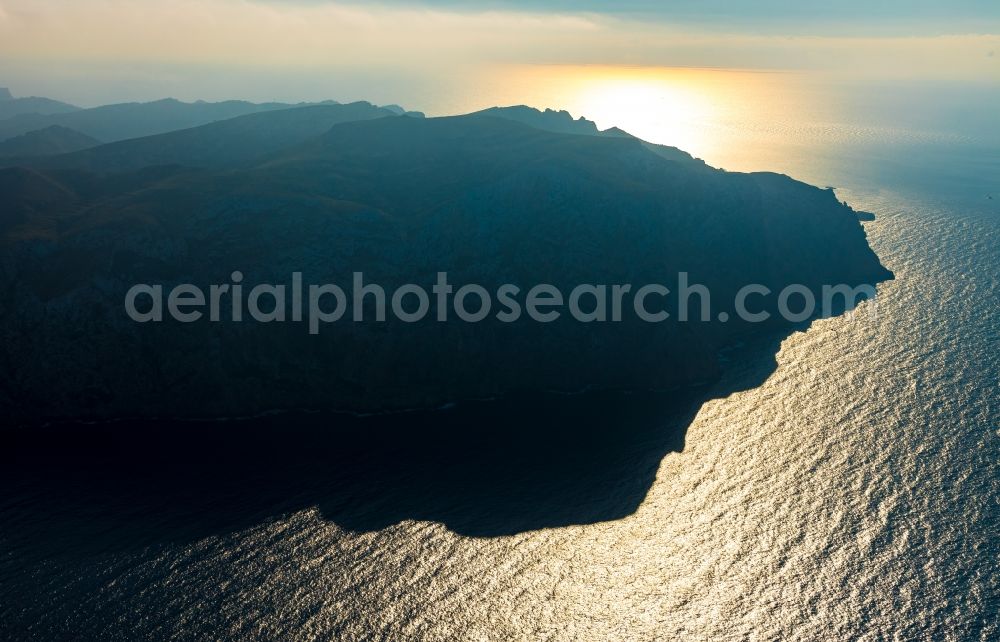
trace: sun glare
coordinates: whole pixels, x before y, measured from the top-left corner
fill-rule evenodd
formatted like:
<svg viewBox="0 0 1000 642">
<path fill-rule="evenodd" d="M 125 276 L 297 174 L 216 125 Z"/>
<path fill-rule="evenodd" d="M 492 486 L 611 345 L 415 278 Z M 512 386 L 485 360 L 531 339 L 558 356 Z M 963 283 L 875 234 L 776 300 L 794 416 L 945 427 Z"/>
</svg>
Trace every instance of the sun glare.
<svg viewBox="0 0 1000 642">
<path fill-rule="evenodd" d="M 711 119 L 712 106 L 709 100 L 688 87 L 662 80 L 634 78 L 616 79 L 597 78 L 583 86 L 574 101 L 579 112 L 598 123 L 601 128 L 617 126 L 651 142 L 667 144 L 698 153 L 707 147 L 705 123 Z"/>
<path fill-rule="evenodd" d="M 744 81 L 736 78 L 741 72 L 723 70 L 606 66 L 570 66 L 550 65 L 510 70 L 504 80 L 517 88 L 531 106 L 540 107 L 554 106 L 595 121 L 600 128 L 618 127 L 648 141 L 677 147 L 701 157 L 716 151 L 719 124 L 724 118 L 734 85 L 747 86 Z"/>
<path fill-rule="evenodd" d="M 600 129 L 618 127 L 647 141 L 677 147 L 716 166 L 745 171 L 759 169 L 762 162 L 773 166 L 776 159 L 759 157 L 761 147 L 756 140 L 757 157 L 747 158 L 740 150 L 764 131 L 773 142 L 778 124 L 813 116 L 815 109 L 797 88 L 800 79 L 790 73 L 707 68 L 636 67 L 590 65 L 518 65 L 497 70 L 472 104 L 455 106 L 453 114 L 494 105 L 515 104 L 511 97 L 532 107 L 566 109 L 575 117 L 582 117 L 595 121 Z"/>
</svg>

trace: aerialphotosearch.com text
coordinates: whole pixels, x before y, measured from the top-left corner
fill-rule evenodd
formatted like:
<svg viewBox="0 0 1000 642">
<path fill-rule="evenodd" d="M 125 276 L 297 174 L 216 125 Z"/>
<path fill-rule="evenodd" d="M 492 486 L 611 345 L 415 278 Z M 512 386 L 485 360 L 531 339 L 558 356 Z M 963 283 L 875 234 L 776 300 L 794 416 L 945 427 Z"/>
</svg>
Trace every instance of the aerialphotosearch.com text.
<svg viewBox="0 0 1000 642">
<path fill-rule="evenodd" d="M 414 323 L 427 320 L 478 323 L 492 317 L 503 323 L 513 323 L 525 317 L 539 323 L 550 323 L 565 315 L 582 323 L 619 322 L 631 315 L 644 322 L 656 323 L 668 321 L 727 322 L 734 316 L 744 322 L 757 323 L 769 320 L 773 311 L 786 321 L 797 323 L 820 314 L 826 318 L 838 311 L 852 311 L 862 300 L 875 299 L 874 285 L 823 285 L 818 298 L 813 288 L 793 283 L 776 292 L 761 284 L 748 284 L 739 289 L 727 310 L 713 310 L 710 288 L 690 281 L 687 272 L 679 272 L 673 288 L 660 283 L 637 284 L 579 284 L 566 291 L 552 284 L 540 283 L 526 288 L 507 283 L 492 290 L 474 283 L 457 286 L 449 282 L 447 272 L 439 272 L 429 293 L 425 287 L 412 283 L 390 288 L 365 281 L 363 272 L 354 272 L 349 289 L 334 283 L 304 284 L 302 272 L 293 272 L 288 284 L 265 283 L 246 285 L 242 271 L 233 271 L 228 282 L 202 287 L 185 282 L 166 289 L 162 284 L 135 284 L 127 291 L 124 302 L 127 315 L 136 323 L 161 322 L 166 318 L 185 323 L 202 321 L 219 322 L 307 322 L 309 334 L 319 334 L 322 325 L 347 320 L 355 322 L 385 322 L 390 314 L 401 322 Z"/>
</svg>

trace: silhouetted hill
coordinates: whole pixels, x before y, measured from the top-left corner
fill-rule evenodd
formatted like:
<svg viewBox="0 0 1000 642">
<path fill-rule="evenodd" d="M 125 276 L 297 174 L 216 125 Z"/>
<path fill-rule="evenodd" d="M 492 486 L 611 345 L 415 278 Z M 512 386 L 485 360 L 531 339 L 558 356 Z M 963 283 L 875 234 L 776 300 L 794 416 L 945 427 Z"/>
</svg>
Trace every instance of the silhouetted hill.
<svg viewBox="0 0 1000 642">
<path fill-rule="evenodd" d="M 302 272 L 305 283 L 338 283 L 350 292 L 352 271 L 391 291 L 404 283 L 419 283 L 429 290 L 440 270 L 457 286 L 474 282 L 493 292 L 504 282 L 526 289 L 540 282 L 569 290 L 581 283 L 673 284 L 679 270 L 710 289 L 714 310 L 725 309 L 739 287 L 756 281 L 776 292 L 787 284 L 870 283 L 891 277 L 868 246 L 856 213 L 825 191 L 780 175 L 725 173 L 694 163 L 668 162 L 635 138 L 560 134 L 483 114 L 433 119 L 390 117 L 336 124 L 321 135 L 242 166 L 224 169 L 158 168 L 99 176 L 78 170 L 0 169 L 3 226 L 0 257 L 0 323 L 5 339 L 0 350 L 0 399 L 14 418 L 247 415 L 277 409 L 384 410 L 433 406 L 453 399 L 490 397 L 516 390 L 579 390 L 585 388 L 667 388 L 708 381 L 719 373 L 718 353 L 751 336 L 791 324 L 642 322 L 627 313 L 621 323 L 581 323 L 564 314 L 552 323 L 487 319 L 478 323 L 452 323 L 387 321 L 332 322 L 311 336 L 303 323 L 199 322 L 134 323 L 123 312 L 124 295 L 133 284 L 228 283 L 232 271 L 241 270 L 246 284 L 289 283 L 292 272 Z"/>
<path fill-rule="evenodd" d="M 703 160 L 695 158 L 688 153 L 681 150 L 675 147 L 659 144 L 650 143 L 642 140 L 642 144 L 654 153 L 663 158 L 676 162 L 704 164 Z M 600 131 L 598 135 L 607 137 L 626 138 L 638 138 L 631 134 L 617 127 L 612 127 L 608 129 Z"/>
<path fill-rule="evenodd" d="M 633 137 L 632 135 L 618 127 L 612 127 L 606 130 L 602 130 L 599 134 L 603 136 L 610 137 L 629 138 Z"/>
<path fill-rule="evenodd" d="M 421 118 L 426 116 L 422 112 L 416 111 L 409 111 L 399 105 L 393 104 L 380 106 L 380 108 L 390 111 L 398 115 L 404 115 Z"/>
<path fill-rule="evenodd" d="M 20 158 L 68 153 L 100 145 L 100 141 L 79 132 L 56 125 L 34 131 L 0 142 L 0 158 L 22 157 Z"/>
<path fill-rule="evenodd" d="M 124 103 L 79 110 L 68 113 L 52 114 L 22 114 L 0 121 L 0 141 L 18 135 L 54 125 L 66 127 L 103 141 L 112 142 L 194 127 L 216 121 L 257 112 L 291 108 L 297 105 L 278 103 L 265 103 L 259 104 L 242 101 L 228 101 L 215 103 L 203 102 L 185 103 L 172 98 L 144 103 Z"/>
<path fill-rule="evenodd" d="M 47 98 L 39 97 L 29 97 L 15 98 L 7 88 L 0 88 L 0 120 L 23 114 L 39 114 L 43 115 L 67 113 L 79 110 L 76 106 Z M 0 141 L 4 137 L 0 135 Z"/>
<path fill-rule="evenodd" d="M 557 111 L 550 109 L 540 110 L 523 105 L 504 107 L 492 107 L 473 114 L 498 117 L 522 123 L 536 128 L 558 133 L 562 133 L 586 135 L 595 135 L 599 133 L 596 124 L 582 117 L 574 120 L 570 113 L 564 110 Z"/>
<path fill-rule="evenodd" d="M 32 164 L 43 167 L 87 169 L 94 172 L 120 172 L 158 165 L 178 165 L 216 168 L 245 166 L 265 155 L 322 134 L 336 123 L 397 116 L 392 112 L 365 102 L 347 104 L 327 104 L 268 111 L 245 115 L 192 128 L 111 143 L 76 153 L 40 160 Z"/>
<path fill-rule="evenodd" d="M 2 202 L 0 209 L 0 234 L 7 236 L 15 227 L 30 231 L 31 236 L 41 238 L 47 235 L 55 236 L 55 230 L 49 227 L 49 212 L 65 211 L 79 202 L 79 197 L 73 190 L 61 184 L 58 178 L 29 169 L 19 167 L 0 171 L 0 198 Z"/>
</svg>

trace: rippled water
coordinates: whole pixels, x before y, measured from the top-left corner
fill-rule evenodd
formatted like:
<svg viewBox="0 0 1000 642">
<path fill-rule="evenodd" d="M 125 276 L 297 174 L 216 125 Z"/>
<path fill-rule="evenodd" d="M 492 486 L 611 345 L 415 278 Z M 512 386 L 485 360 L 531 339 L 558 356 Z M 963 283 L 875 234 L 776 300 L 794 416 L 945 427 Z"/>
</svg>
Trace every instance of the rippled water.
<svg viewBox="0 0 1000 642">
<path fill-rule="evenodd" d="M 897 276 L 853 317 L 822 320 L 783 341 L 774 366 L 767 350 L 734 354 L 729 373 L 709 396 L 750 388 L 705 402 L 680 438 L 673 418 L 614 455 L 614 461 L 583 457 L 538 486 L 505 486 L 476 507 L 481 523 L 495 509 L 498 523 L 556 496 L 567 514 L 534 515 L 531 529 L 500 535 L 461 520 L 483 488 L 456 495 L 434 483 L 439 462 L 407 462 L 405 451 L 388 460 L 408 473 L 385 487 L 318 494 L 299 484 L 289 499 L 281 487 L 245 474 L 220 493 L 194 483 L 179 496 L 128 490 L 114 473 L 80 490 L 73 474 L 51 488 L 26 475 L 6 482 L 0 516 L 0 636 L 44 639 L 71 634 L 117 639 L 166 636 L 247 639 L 572 639 L 995 640 L 1000 638 L 1000 393 L 1000 193 L 997 151 L 958 147 L 883 148 L 867 168 L 858 167 L 856 146 L 798 159 L 804 179 L 838 185 L 841 197 L 879 217 L 865 226 L 876 252 Z M 515 477 L 545 463 L 511 459 Z M 602 479 L 597 467 L 613 467 L 614 475 Z M 327 475 L 314 461 L 310 479 Z"/>
</svg>

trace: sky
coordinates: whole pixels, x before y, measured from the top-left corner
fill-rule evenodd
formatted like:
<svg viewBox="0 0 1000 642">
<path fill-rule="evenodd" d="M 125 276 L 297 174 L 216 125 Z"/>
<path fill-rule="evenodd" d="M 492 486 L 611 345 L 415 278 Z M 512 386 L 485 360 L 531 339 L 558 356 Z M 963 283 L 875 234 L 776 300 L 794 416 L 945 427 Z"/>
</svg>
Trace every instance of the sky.
<svg viewBox="0 0 1000 642">
<path fill-rule="evenodd" d="M 482 79 L 502 67 L 533 65 L 679 67 L 796 71 L 877 78 L 924 78 L 928 80 L 1000 84 L 1000 2 L 963 0 L 949 2 L 852 0 L 846 2 L 677 0 L 670 2 L 593 0 L 530 2 L 523 0 L 352 3 L 309 0 L 0 0 L 0 86 L 8 85 L 16 95 L 47 95 L 84 105 L 172 96 L 184 99 L 237 97 L 258 100 L 354 99 L 397 92 L 399 103 L 465 79 Z"/>
</svg>

